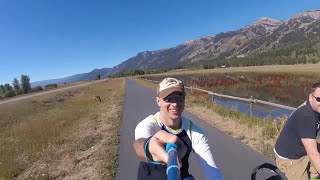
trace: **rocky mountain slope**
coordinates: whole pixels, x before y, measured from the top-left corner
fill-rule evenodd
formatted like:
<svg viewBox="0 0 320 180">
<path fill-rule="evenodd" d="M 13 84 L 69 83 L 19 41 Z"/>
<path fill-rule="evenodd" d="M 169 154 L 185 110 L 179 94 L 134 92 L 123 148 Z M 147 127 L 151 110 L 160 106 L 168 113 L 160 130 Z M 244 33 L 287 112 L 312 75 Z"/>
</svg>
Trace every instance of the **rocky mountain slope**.
<svg viewBox="0 0 320 180">
<path fill-rule="evenodd" d="M 112 69 L 111 74 L 116 74 L 127 70 L 140 69 L 168 69 L 186 65 L 204 60 L 227 59 L 233 57 L 245 57 L 254 54 L 259 54 L 274 49 L 284 48 L 297 43 L 320 39 L 320 10 L 310 10 L 296 15 L 285 21 L 277 20 L 265 17 L 261 18 L 253 23 L 238 30 L 219 33 L 215 36 L 209 36 L 187 41 L 175 47 L 154 51 L 148 51 L 140 53 L 133 57 L 116 66 Z"/>
</svg>

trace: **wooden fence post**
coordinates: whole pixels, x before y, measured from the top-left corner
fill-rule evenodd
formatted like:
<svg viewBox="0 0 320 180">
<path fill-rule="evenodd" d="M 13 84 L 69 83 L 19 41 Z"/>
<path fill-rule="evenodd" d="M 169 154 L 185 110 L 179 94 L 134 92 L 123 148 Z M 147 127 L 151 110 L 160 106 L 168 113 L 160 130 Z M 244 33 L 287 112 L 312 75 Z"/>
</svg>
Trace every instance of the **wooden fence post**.
<svg viewBox="0 0 320 180">
<path fill-rule="evenodd" d="M 252 100 L 251 102 L 250 100 L 250 117 L 252 117 L 253 116 L 253 96 L 249 96 L 251 97 L 248 99 Z"/>
</svg>

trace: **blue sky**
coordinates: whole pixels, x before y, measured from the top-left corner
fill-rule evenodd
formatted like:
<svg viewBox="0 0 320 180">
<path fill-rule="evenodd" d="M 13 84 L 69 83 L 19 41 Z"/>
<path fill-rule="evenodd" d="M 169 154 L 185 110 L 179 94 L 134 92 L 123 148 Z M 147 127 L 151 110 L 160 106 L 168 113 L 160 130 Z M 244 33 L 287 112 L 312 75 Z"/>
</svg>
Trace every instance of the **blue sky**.
<svg viewBox="0 0 320 180">
<path fill-rule="evenodd" d="M 248 0 L 207 0 L 190 1 L 186 0 L 163 0 L 159 1 L 145 0 L 126 1 L 122 0 L 22 0 L 0 0 L 0 84 L 11 83 L 14 77 L 20 79 L 21 74 L 29 75 L 31 82 L 49 79 L 60 78 L 80 73 L 89 72 L 96 68 L 112 67 L 117 65 L 140 52 L 173 47 L 185 41 L 210 35 L 215 35 L 221 32 L 236 30 L 244 26 L 248 25 L 262 17 L 268 17 L 280 20 L 286 20 L 298 13 L 313 9 L 320 9 L 320 0 L 270 0 L 266 1 Z"/>
</svg>

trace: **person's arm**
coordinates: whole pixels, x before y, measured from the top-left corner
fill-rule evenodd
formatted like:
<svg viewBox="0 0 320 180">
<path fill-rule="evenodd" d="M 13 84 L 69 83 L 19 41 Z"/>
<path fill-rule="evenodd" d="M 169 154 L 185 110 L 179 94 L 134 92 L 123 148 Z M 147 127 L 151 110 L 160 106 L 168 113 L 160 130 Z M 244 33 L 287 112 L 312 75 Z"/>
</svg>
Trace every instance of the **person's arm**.
<svg viewBox="0 0 320 180">
<path fill-rule="evenodd" d="M 196 158 L 198 161 L 201 168 L 202 169 L 207 180 L 223 180 L 224 178 L 219 168 L 216 166 L 210 146 L 206 137 L 203 130 L 200 128 L 194 125 L 192 129 L 193 129 L 191 134 L 192 144 Z"/>
<path fill-rule="evenodd" d="M 141 138 L 139 139 L 134 141 L 134 145 L 133 143 L 134 149 L 135 151 L 137 156 L 139 159 L 140 160 L 144 162 L 146 162 L 146 160 L 144 150 L 144 143 L 146 139 L 147 138 Z"/>
<path fill-rule="evenodd" d="M 186 146 L 183 143 L 178 137 L 163 130 L 159 130 L 154 136 L 152 136 L 147 146 L 147 152 L 149 159 L 155 161 L 155 162 L 159 162 L 163 164 L 167 164 L 168 158 L 168 157 L 165 150 L 165 145 L 168 143 L 175 143 L 178 145 L 179 149 L 179 160 L 181 160 L 183 156 L 184 156 L 187 150 Z M 145 144 L 146 138 L 140 138 L 134 142 L 134 148 L 137 155 L 140 160 L 144 162 L 148 162 L 147 161 L 145 157 Z"/>
<path fill-rule="evenodd" d="M 303 138 L 301 139 L 307 153 L 307 154 L 311 161 L 313 166 L 314 166 L 318 173 L 320 172 L 320 153 L 318 151 L 317 147 L 317 143 L 315 139 Z"/>
<path fill-rule="evenodd" d="M 139 159 L 140 160 L 144 162 L 147 162 L 145 155 L 144 148 L 146 139 L 150 137 L 155 134 L 159 129 L 160 131 L 160 127 L 155 123 L 153 117 L 151 116 L 153 115 L 149 116 L 140 122 L 138 124 L 135 129 L 135 140 L 133 144 L 133 147 L 137 156 Z"/>
</svg>

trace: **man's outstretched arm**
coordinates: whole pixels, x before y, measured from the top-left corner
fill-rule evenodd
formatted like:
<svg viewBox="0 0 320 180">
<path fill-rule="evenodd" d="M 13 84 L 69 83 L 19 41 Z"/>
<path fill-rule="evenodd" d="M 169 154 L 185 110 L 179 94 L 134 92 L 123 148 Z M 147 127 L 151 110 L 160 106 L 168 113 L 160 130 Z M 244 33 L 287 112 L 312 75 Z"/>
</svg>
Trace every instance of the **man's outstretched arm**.
<svg viewBox="0 0 320 180">
<path fill-rule="evenodd" d="M 145 157 L 144 148 L 144 143 L 146 139 L 147 138 L 141 138 L 139 139 L 134 141 L 134 142 L 133 146 L 137 156 L 138 157 L 140 161 L 147 162 Z"/>
<path fill-rule="evenodd" d="M 168 158 L 167 154 L 165 150 L 165 145 L 168 143 L 175 143 L 178 145 L 179 149 L 179 157 L 180 161 L 185 154 L 187 149 L 187 148 L 180 139 L 176 136 L 172 134 L 165 132 L 167 131 L 160 130 L 153 136 L 151 138 L 148 144 L 147 149 L 147 153 L 150 160 L 164 164 L 167 164 Z M 147 161 L 145 157 L 145 144 L 146 138 L 140 138 L 134 142 L 134 148 L 137 155 L 140 160 L 144 162 L 148 162 Z"/>
<path fill-rule="evenodd" d="M 192 144 L 194 151 L 194 153 L 198 161 L 200 166 L 202 169 L 207 180 L 223 180 L 224 178 L 222 173 L 220 169 L 216 166 L 211 149 L 207 138 L 205 135 L 204 131 L 199 127 L 195 125 L 193 126 L 192 139 Z"/>
</svg>

